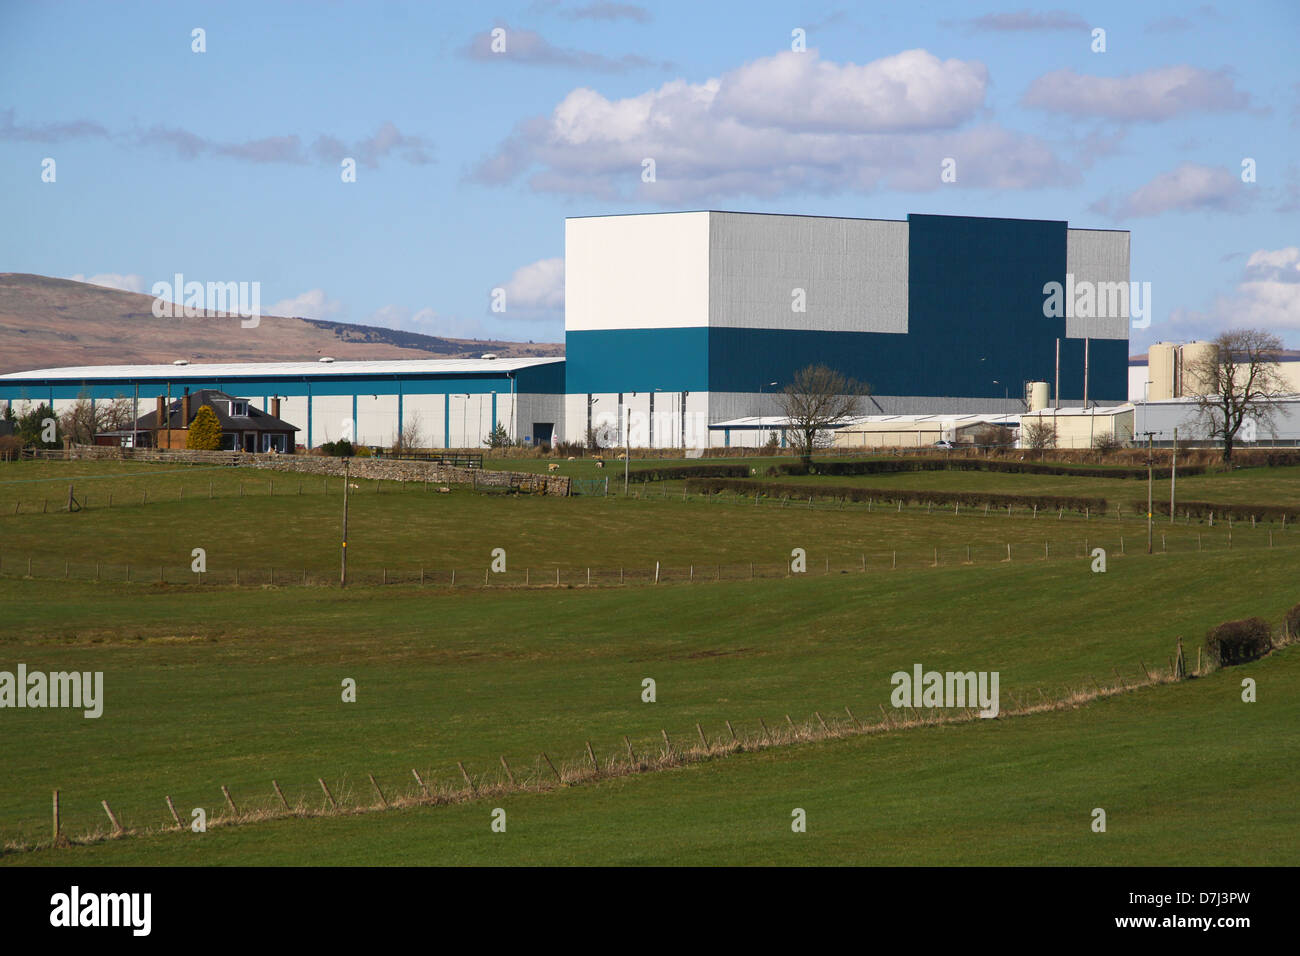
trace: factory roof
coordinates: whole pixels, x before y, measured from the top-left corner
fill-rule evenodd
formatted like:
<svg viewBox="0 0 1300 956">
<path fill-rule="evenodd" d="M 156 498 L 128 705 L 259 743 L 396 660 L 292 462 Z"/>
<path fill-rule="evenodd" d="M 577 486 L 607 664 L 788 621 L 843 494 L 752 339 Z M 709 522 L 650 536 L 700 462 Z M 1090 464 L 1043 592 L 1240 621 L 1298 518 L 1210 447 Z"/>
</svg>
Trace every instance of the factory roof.
<svg viewBox="0 0 1300 956">
<path fill-rule="evenodd" d="M 80 381 L 99 379 L 163 379 L 171 381 L 279 377 L 306 377 L 501 374 L 563 361 L 563 357 L 540 358 L 354 361 L 342 361 L 239 363 L 193 363 L 185 364 L 80 366 L 31 370 L 0 375 L 0 382 L 57 379 Z"/>
</svg>

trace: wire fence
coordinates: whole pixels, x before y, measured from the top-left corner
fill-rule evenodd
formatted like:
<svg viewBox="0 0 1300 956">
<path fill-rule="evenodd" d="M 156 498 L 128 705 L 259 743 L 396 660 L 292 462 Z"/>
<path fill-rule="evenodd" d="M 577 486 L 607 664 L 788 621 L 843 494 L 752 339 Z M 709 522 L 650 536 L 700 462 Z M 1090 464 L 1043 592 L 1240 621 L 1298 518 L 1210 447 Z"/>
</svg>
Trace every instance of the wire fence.
<svg viewBox="0 0 1300 956">
<path fill-rule="evenodd" d="M 1096 563 L 1100 548 L 1106 560 L 1148 555 L 1146 535 L 1118 534 L 1113 529 L 1084 535 L 998 543 L 988 541 L 866 550 L 855 553 L 806 551 L 775 562 L 770 551 L 757 561 L 639 562 L 617 567 L 558 566 L 524 567 L 495 571 L 489 566 L 449 568 L 432 565 L 357 566 L 354 555 L 347 572 L 347 587 L 409 586 L 452 589 L 524 589 L 645 586 L 762 580 L 1007 564 L 1033 566 L 1050 562 L 1085 561 Z M 212 567 L 199 572 L 188 566 L 145 561 L 126 563 L 0 551 L 0 578 L 212 587 L 339 587 L 342 580 L 340 567 L 248 566 Z M 1151 543 L 1153 555 L 1255 553 L 1300 547 L 1300 536 L 1268 529 L 1197 531 L 1154 531 Z"/>
<path fill-rule="evenodd" d="M 219 480 L 186 482 L 183 477 L 152 483 L 152 487 L 114 487 L 106 480 L 138 478 L 138 474 L 24 480 L 0 483 L 0 517 L 142 507 L 198 500 L 223 500 L 235 498 L 338 497 L 344 493 L 341 478 L 283 474 L 277 477 L 233 479 L 226 475 Z M 865 501 L 831 496 L 811 485 L 807 497 L 773 492 L 756 482 L 752 491 L 692 491 L 680 480 L 630 487 L 625 497 L 621 482 L 598 479 L 575 479 L 574 495 L 649 501 L 675 501 L 785 510 L 887 513 L 1095 521 L 1100 520 L 1145 520 L 1145 509 L 1115 501 L 1108 503 L 1107 510 L 1074 509 L 1036 504 L 1029 495 L 1022 504 L 965 504 L 934 500 L 910 500 L 884 492 Z M 1156 503 L 1166 513 L 1155 516 L 1157 525 L 1228 527 L 1269 525 L 1285 531 L 1296 522 L 1254 506 L 1223 502 L 1219 517 L 1175 509 L 1174 521 L 1170 522 L 1167 503 Z M 349 494 L 398 496 L 473 491 L 482 494 L 507 494 L 509 489 L 454 484 L 432 480 L 365 479 L 353 476 L 349 483 Z M 192 470 L 180 469 L 156 477 L 193 474 Z M 1253 506 L 1261 509 L 1258 515 L 1248 513 Z"/>
</svg>

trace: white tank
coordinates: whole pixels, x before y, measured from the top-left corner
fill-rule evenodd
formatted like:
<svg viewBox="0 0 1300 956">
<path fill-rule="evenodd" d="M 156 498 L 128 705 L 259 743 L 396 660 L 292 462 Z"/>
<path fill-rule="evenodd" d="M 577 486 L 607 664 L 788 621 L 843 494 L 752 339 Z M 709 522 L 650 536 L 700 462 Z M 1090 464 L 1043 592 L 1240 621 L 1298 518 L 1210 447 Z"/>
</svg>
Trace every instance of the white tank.
<svg viewBox="0 0 1300 956">
<path fill-rule="evenodd" d="M 1041 381 L 1027 383 L 1026 390 L 1028 407 L 1028 411 L 1037 411 L 1049 407 L 1050 401 L 1050 388 L 1049 383 Z"/>
<path fill-rule="evenodd" d="M 1200 340 L 1184 344 L 1180 349 L 1180 379 L 1178 396 L 1190 396 L 1206 394 L 1214 381 L 1212 372 L 1208 367 L 1218 363 L 1218 348 L 1216 343 Z"/>
<path fill-rule="evenodd" d="M 1147 399 L 1151 401 L 1169 400 L 1175 397 L 1176 367 L 1178 356 L 1178 347 L 1172 343 L 1166 342 L 1152 344 L 1148 353 L 1148 380 Z"/>
</svg>

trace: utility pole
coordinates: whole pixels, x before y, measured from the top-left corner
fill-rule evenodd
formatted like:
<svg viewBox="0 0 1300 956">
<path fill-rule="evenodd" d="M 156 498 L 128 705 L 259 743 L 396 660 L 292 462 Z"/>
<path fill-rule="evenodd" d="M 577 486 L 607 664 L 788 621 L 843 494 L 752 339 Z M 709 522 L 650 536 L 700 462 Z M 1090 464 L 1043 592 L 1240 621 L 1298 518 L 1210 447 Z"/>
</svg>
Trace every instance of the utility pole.
<svg viewBox="0 0 1300 956">
<path fill-rule="evenodd" d="M 347 581 L 347 551 L 348 517 L 349 459 L 344 458 L 343 520 L 342 525 L 341 572 L 341 587 L 346 587 Z"/>
<path fill-rule="evenodd" d="M 625 498 L 628 494 L 628 488 L 630 461 L 630 406 L 624 416 L 625 438 L 625 481 L 624 492 Z"/>
<path fill-rule="evenodd" d="M 1153 486 L 1153 432 L 1147 432 L 1148 440 L 1148 510 L 1147 514 L 1148 522 L 1148 554 L 1153 554 L 1153 531 L 1152 510 L 1153 504 L 1152 500 Z"/>
<path fill-rule="evenodd" d="M 1055 393 L 1054 410 L 1059 410 L 1060 406 L 1060 338 L 1055 339 Z"/>
<path fill-rule="evenodd" d="M 1178 431 L 1176 426 L 1173 431 L 1173 445 L 1171 463 L 1170 511 L 1170 523 L 1174 524 L 1175 510 L 1176 465 L 1177 441 L 1177 437 Z"/>
</svg>

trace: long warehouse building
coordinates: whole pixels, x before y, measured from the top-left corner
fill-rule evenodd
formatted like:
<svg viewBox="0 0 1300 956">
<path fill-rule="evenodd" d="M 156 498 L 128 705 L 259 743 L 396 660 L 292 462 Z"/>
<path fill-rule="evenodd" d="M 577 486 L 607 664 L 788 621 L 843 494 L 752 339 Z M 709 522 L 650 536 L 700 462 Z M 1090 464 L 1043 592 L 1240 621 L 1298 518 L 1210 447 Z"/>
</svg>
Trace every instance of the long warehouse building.
<svg viewBox="0 0 1300 956">
<path fill-rule="evenodd" d="M 146 412 L 157 397 L 212 388 L 253 401 L 265 410 L 279 397 L 280 417 L 300 429 L 297 439 L 308 448 L 349 435 L 363 444 L 389 445 L 414 421 L 426 447 L 479 447 L 496 423 L 521 442 L 584 441 L 590 429 L 608 444 L 693 448 L 763 441 L 763 430 L 727 427 L 738 418 L 779 416 L 778 395 L 801 367 L 822 363 L 870 387 L 864 415 L 1015 414 L 1024 410 L 1027 384 L 1050 382 L 1061 406 L 1122 403 L 1128 398 L 1129 232 L 1072 228 L 1064 221 L 910 215 L 905 221 L 704 211 L 571 218 L 565 221 L 565 358 L 99 366 L 39 370 L 0 375 L 0 401 L 23 407 L 48 400 L 60 411 L 81 397 L 138 399 Z"/>
</svg>

